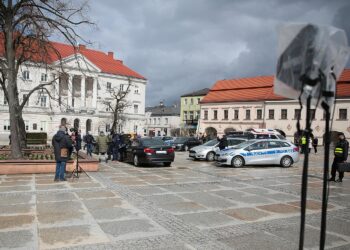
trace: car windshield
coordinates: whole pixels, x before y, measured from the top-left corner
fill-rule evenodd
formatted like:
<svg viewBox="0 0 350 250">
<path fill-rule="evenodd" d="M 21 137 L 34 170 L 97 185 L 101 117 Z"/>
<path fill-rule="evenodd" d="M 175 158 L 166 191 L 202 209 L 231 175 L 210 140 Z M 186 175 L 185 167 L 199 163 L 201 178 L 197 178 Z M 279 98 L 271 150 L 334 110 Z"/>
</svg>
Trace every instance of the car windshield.
<svg viewBox="0 0 350 250">
<path fill-rule="evenodd" d="M 215 146 L 218 142 L 218 140 L 216 139 L 212 139 L 214 140 L 211 140 L 203 144 L 203 146 Z"/>
<path fill-rule="evenodd" d="M 174 142 L 175 143 L 183 143 L 189 139 L 185 137 L 178 137 L 180 138 L 176 138 Z"/>
<path fill-rule="evenodd" d="M 142 144 L 147 147 L 158 146 L 163 146 L 163 145 L 165 146 L 164 140 L 163 142 L 162 140 L 158 138 L 153 138 L 155 139 L 148 138 L 150 139 L 144 139 L 142 140 Z"/>
</svg>

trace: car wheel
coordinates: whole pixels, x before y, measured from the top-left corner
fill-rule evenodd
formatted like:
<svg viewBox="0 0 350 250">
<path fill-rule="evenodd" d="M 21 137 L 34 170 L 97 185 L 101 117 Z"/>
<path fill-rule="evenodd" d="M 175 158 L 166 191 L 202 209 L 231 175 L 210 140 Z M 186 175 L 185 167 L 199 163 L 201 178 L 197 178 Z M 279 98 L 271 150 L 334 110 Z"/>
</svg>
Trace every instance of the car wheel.
<svg viewBox="0 0 350 250">
<path fill-rule="evenodd" d="M 283 168 L 289 168 L 293 163 L 293 159 L 289 156 L 286 156 L 282 157 L 282 158 L 280 163 Z"/>
<path fill-rule="evenodd" d="M 209 152 L 206 156 L 206 160 L 209 161 L 214 161 L 215 157 L 215 153 L 213 152 Z"/>
<path fill-rule="evenodd" d="M 162 164 L 166 167 L 170 167 L 171 166 L 171 162 L 165 162 Z"/>
<path fill-rule="evenodd" d="M 189 150 L 189 146 L 185 145 L 184 150 L 187 151 Z"/>
<path fill-rule="evenodd" d="M 133 162 L 135 167 L 136 166 L 140 166 L 139 160 L 137 155 L 134 155 Z"/>
<path fill-rule="evenodd" d="M 231 163 L 233 167 L 237 168 L 245 166 L 244 165 L 244 159 L 240 156 L 236 156 L 232 159 L 232 163 Z"/>
</svg>

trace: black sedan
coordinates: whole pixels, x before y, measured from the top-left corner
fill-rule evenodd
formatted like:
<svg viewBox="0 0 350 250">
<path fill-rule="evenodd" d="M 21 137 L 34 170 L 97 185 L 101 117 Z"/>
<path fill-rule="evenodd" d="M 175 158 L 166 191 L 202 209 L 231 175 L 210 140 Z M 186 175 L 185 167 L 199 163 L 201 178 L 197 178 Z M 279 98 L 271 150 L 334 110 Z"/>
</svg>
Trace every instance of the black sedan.
<svg viewBox="0 0 350 250">
<path fill-rule="evenodd" d="M 170 166 L 173 161 L 175 157 L 174 150 L 171 146 L 167 146 L 164 141 L 158 138 L 152 138 L 148 137 L 144 138 L 133 140 L 126 150 L 126 157 L 125 162 L 132 162 L 135 166 L 139 166 L 143 164 L 162 163 L 166 166 Z"/>
<path fill-rule="evenodd" d="M 200 145 L 201 143 L 199 140 L 193 137 L 177 137 L 172 144 L 173 148 L 176 150 L 183 151 L 187 151 L 193 147 Z"/>
</svg>

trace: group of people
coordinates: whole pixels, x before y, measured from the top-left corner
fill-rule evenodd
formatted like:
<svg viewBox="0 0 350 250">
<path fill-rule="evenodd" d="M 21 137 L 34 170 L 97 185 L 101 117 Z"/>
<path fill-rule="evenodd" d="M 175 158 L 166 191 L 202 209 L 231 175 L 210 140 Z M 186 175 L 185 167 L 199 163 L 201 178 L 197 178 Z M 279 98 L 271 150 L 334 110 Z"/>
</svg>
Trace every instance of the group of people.
<svg viewBox="0 0 350 250">
<path fill-rule="evenodd" d="M 87 155 L 91 157 L 95 147 L 97 147 L 97 153 L 103 155 L 107 154 L 109 160 L 115 161 L 120 160 L 121 162 L 124 158 L 126 145 L 125 145 L 123 133 L 120 134 L 116 133 L 110 133 L 109 135 L 105 135 L 105 134 L 102 130 L 99 134 L 96 139 L 92 136 L 91 132 L 88 132 L 86 136 L 84 136 L 83 140 L 85 143 L 86 148 L 87 152 Z"/>
<path fill-rule="evenodd" d="M 312 149 L 313 147 L 314 149 L 315 155 L 317 152 L 318 142 L 318 138 L 314 136 L 311 136 L 308 141 L 305 135 L 302 135 L 300 139 L 299 144 L 301 147 L 301 154 L 305 153 L 305 152 L 307 149 L 310 154 Z"/>
</svg>

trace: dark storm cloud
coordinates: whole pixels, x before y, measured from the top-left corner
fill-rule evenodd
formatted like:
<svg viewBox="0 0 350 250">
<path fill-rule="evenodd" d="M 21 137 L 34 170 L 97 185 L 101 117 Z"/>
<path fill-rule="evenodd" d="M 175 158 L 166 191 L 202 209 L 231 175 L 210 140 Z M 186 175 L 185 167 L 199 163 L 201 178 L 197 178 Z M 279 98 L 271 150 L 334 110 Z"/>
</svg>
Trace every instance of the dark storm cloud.
<svg viewBox="0 0 350 250">
<path fill-rule="evenodd" d="M 91 1 L 91 15 L 99 27 L 97 31 L 85 33 L 89 39 L 95 42 L 95 47 L 106 51 L 111 50 L 130 67 L 142 74 L 149 80 L 146 98 L 147 105 L 154 105 L 163 99 L 169 104 L 179 99 L 179 96 L 190 91 L 212 86 L 215 81 L 226 78 L 273 74 L 276 60 L 277 32 L 278 25 L 284 22 L 312 22 L 322 24 L 333 24 L 340 27 L 346 28 L 349 33 L 349 6 L 346 1 L 279 1 L 275 0 L 265 1 L 256 0 L 252 1 L 216 0 L 181 0 L 175 1 L 153 0 L 107 0 L 105 1 Z"/>
</svg>

